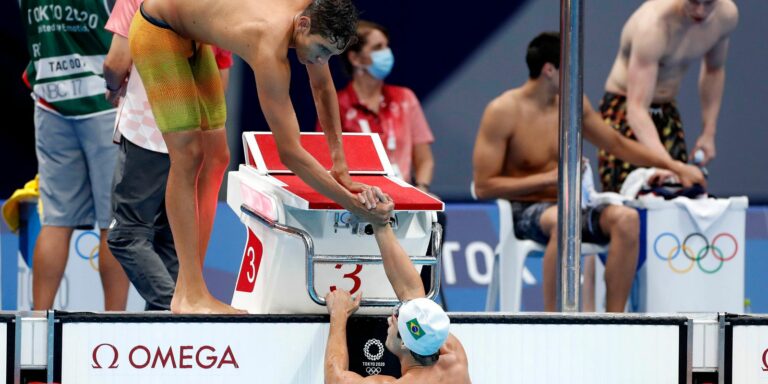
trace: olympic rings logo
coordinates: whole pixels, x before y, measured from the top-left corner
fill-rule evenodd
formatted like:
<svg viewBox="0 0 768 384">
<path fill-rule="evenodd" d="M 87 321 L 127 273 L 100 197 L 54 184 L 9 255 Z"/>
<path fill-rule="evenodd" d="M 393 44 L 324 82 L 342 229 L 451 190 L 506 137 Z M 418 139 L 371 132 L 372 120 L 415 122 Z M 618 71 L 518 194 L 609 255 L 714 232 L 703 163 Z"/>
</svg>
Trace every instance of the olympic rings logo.
<svg viewBox="0 0 768 384">
<path fill-rule="evenodd" d="M 77 236 L 75 240 L 75 245 L 74 249 L 76 253 L 80 258 L 88 261 L 92 269 L 98 272 L 98 265 L 96 261 L 99 255 L 99 249 L 100 239 L 98 234 L 93 231 L 84 231 Z M 87 238 L 94 237 L 95 239 L 95 244 Z"/>
<path fill-rule="evenodd" d="M 653 244 L 653 253 L 660 259 L 666 262 L 672 271 L 679 274 L 685 274 L 690 272 L 696 264 L 702 272 L 709 274 L 717 273 L 725 263 L 735 258 L 738 253 L 739 246 L 735 236 L 724 232 L 714 236 L 711 241 L 704 235 L 697 232 L 687 235 L 682 241 L 674 234 L 667 231 L 657 236 Z M 688 260 L 687 265 L 681 269 L 680 262 L 672 263 L 682 253 Z M 703 262 L 710 254 L 715 261 L 716 266 L 705 266 Z M 667 250 L 662 253 L 662 249 Z"/>
</svg>

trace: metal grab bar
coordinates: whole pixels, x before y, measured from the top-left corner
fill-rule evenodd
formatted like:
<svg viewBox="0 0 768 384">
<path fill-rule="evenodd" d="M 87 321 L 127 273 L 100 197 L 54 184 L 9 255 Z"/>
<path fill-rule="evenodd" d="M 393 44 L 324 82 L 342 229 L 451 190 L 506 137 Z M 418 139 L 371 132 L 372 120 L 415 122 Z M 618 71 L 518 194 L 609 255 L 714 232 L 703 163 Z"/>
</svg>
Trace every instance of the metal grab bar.
<svg viewBox="0 0 768 384">
<path fill-rule="evenodd" d="M 315 255 L 312 260 L 317 263 L 351 264 L 377 264 L 382 262 L 382 257 L 374 255 Z M 436 264 L 435 258 L 431 256 L 410 256 L 412 262 L 417 265 L 432 265 Z"/>
<path fill-rule="evenodd" d="M 306 264 L 305 268 L 306 288 L 311 300 L 319 305 L 325 305 L 325 298 L 319 296 L 314 285 L 314 263 L 353 264 L 380 264 L 384 262 L 380 255 L 314 255 L 314 243 L 310 235 L 305 230 L 277 223 L 242 203 L 241 211 L 265 226 L 299 238 L 304 243 Z M 440 285 L 442 229 L 439 223 L 434 222 L 431 233 L 432 245 L 432 256 L 409 256 L 413 263 L 419 265 L 433 265 L 430 278 L 431 286 L 426 298 L 432 299 L 438 294 Z M 361 306 L 393 306 L 399 303 L 398 299 L 372 297 L 361 299 Z"/>
</svg>

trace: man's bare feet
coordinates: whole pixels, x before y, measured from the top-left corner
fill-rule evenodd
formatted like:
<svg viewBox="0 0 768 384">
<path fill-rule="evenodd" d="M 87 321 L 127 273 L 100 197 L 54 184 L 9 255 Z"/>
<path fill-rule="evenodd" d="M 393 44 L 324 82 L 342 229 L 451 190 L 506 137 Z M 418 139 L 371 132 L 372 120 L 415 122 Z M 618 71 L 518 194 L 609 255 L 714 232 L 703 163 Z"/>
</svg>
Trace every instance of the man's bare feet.
<svg viewBox="0 0 768 384">
<path fill-rule="evenodd" d="M 183 297 L 179 297 L 179 295 L 174 295 L 171 304 L 171 311 L 175 314 L 247 314 L 248 311 L 237 309 L 216 299 L 209 294 L 207 294 L 195 299 Z"/>
</svg>

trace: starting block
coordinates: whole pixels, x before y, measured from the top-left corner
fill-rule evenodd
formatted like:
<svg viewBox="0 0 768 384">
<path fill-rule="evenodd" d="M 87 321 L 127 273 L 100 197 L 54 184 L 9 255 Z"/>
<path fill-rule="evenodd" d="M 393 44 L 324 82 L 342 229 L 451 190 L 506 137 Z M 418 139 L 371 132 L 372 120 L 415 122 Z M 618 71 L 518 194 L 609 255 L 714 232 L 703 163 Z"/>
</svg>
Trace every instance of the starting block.
<svg viewBox="0 0 768 384">
<path fill-rule="evenodd" d="M 247 239 L 231 305 L 255 314 L 304 313 L 325 313 L 325 294 L 338 288 L 363 294 L 362 307 L 392 306 L 398 302 L 383 269 L 381 257 L 373 233 L 371 224 L 361 220 L 328 198 L 315 191 L 287 168 L 280 160 L 273 136 L 268 132 L 245 132 L 243 138 L 246 164 L 241 164 L 238 170 L 229 172 L 227 202 L 247 229 Z M 374 134 L 344 134 L 343 142 L 350 175 L 354 181 L 378 187 L 391 196 L 395 203 L 393 228 L 400 243 L 419 270 L 422 265 L 431 265 L 431 287 L 427 297 L 434 297 L 439 290 L 440 278 L 440 241 L 442 230 L 437 222 L 436 212 L 445 209 L 442 202 L 395 177 L 380 138 Z M 329 171 L 333 165 L 326 139 L 322 133 L 301 133 L 301 145 Z M 383 313 L 387 309 L 361 308 L 364 313 Z"/>
</svg>

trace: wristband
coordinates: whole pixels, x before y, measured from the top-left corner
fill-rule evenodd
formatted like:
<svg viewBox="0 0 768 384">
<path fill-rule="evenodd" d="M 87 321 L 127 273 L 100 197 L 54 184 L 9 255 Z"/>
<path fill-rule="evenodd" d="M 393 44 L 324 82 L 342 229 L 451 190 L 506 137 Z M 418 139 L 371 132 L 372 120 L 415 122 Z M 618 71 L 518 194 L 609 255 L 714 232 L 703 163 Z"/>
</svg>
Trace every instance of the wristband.
<svg viewBox="0 0 768 384">
<path fill-rule="evenodd" d="M 105 81 L 105 88 L 110 91 L 112 92 L 116 92 L 116 91 L 120 90 L 120 86 L 114 89 L 108 86 L 110 85 Z"/>
</svg>

